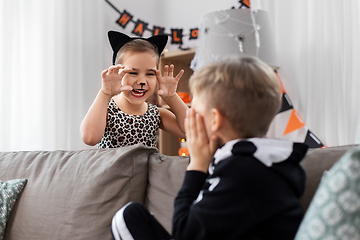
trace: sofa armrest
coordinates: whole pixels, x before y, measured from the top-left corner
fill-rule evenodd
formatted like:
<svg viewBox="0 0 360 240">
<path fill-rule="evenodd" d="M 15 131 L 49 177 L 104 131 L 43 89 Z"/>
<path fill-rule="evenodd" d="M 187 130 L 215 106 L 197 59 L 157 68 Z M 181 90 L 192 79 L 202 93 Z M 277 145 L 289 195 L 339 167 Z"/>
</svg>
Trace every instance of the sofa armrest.
<svg viewBox="0 0 360 240">
<path fill-rule="evenodd" d="M 300 197 L 300 202 L 304 209 L 306 211 L 317 189 L 324 172 L 328 170 L 349 150 L 357 146 L 358 145 L 346 145 L 348 146 L 331 147 L 327 148 L 311 149 L 309 151 L 305 157 L 302 161 L 301 164 L 304 169 L 306 173 L 306 178 L 305 191 L 301 198 Z"/>
</svg>

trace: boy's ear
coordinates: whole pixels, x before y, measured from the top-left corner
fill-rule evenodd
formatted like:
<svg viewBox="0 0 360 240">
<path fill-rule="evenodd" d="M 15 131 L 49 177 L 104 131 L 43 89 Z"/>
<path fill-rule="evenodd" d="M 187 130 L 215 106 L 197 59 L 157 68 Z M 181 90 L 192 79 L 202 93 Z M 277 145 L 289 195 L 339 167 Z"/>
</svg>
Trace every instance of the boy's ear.
<svg viewBox="0 0 360 240">
<path fill-rule="evenodd" d="M 211 111 L 212 115 L 212 119 L 211 128 L 212 132 L 215 132 L 219 130 L 223 124 L 223 118 L 224 118 L 223 116 L 218 109 L 214 108 Z"/>
</svg>

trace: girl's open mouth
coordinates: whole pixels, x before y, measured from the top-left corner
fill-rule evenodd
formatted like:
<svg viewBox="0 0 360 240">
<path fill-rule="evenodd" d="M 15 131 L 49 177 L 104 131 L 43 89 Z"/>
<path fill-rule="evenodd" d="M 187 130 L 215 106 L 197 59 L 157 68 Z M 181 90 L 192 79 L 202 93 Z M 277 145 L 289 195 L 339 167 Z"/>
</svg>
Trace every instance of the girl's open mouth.
<svg viewBox="0 0 360 240">
<path fill-rule="evenodd" d="M 132 92 L 131 92 L 134 97 L 138 97 L 138 98 L 142 97 L 146 94 L 147 90 L 141 89 L 135 90 L 137 89 L 133 89 Z"/>
</svg>

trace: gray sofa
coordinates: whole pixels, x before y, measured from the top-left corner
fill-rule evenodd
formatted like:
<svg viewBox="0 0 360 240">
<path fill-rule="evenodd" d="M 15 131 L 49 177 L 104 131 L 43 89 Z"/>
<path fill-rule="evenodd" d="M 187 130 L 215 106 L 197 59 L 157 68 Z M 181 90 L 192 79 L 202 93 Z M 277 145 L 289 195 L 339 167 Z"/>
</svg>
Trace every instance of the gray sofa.
<svg viewBox="0 0 360 240">
<path fill-rule="evenodd" d="M 189 159 L 186 157 L 161 155 L 156 148 L 150 148 L 140 145 L 114 149 L 93 149 L 73 151 L 46 151 L 0 152 L 0 180 L 4 182 L 13 179 L 24 178 L 28 179 L 26 186 L 18 199 L 7 223 L 5 240 L 32 239 L 36 240 L 61 239 L 82 239 L 86 240 L 111 239 L 110 228 L 111 220 L 116 211 L 129 201 L 136 201 L 143 202 L 162 224 L 171 232 L 171 221 L 173 210 L 173 201 L 181 185 Z M 307 208 L 315 192 L 324 171 L 329 169 L 343 154 L 354 146 L 342 146 L 323 149 L 310 150 L 302 164 L 307 174 L 306 190 L 301 199 L 302 207 Z"/>
</svg>

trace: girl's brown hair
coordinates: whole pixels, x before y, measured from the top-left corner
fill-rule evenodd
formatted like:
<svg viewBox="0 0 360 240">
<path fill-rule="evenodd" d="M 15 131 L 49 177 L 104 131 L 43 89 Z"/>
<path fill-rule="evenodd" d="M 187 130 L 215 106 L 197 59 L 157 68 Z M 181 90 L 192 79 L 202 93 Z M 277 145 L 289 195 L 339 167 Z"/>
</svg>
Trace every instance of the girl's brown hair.
<svg viewBox="0 0 360 240">
<path fill-rule="evenodd" d="M 123 62 L 124 58 L 127 54 L 136 53 L 148 52 L 155 55 L 157 59 L 157 67 L 159 64 L 159 60 L 160 60 L 157 47 L 148 41 L 141 39 L 135 39 L 123 45 L 119 50 L 116 56 L 115 64 L 120 64 Z"/>
</svg>

